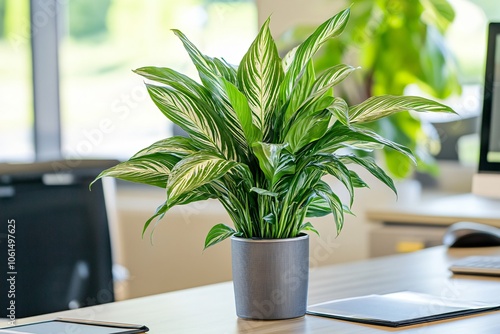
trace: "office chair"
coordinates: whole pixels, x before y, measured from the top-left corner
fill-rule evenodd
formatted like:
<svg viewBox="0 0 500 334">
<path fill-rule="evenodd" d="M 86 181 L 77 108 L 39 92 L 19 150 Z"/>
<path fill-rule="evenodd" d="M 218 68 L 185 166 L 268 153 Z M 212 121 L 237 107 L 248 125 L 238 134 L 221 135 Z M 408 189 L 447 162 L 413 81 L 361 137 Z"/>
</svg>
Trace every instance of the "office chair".
<svg viewBox="0 0 500 334">
<path fill-rule="evenodd" d="M 0 283 L 0 318 L 8 318 L 12 313 L 11 302 L 15 303 L 15 317 L 19 318 L 114 301 L 112 268 L 112 254 L 103 183 L 99 181 L 95 183 L 90 192 L 89 185 L 101 170 L 115 165 L 117 161 L 99 160 L 66 160 L 28 164 L 0 164 Z"/>
</svg>

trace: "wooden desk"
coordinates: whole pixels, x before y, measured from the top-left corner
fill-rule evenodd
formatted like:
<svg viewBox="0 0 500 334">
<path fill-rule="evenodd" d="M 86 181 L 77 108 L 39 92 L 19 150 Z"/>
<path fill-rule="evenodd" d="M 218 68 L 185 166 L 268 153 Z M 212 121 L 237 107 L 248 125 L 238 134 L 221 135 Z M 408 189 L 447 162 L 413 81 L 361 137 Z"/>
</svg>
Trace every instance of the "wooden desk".
<svg viewBox="0 0 500 334">
<path fill-rule="evenodd" d="M 380 333 L 417 333 L 422 334 L 465 333 L 500 334 L 500 311 L 395 329 L 379 326 L 366 325 L 308 315 L 297 319 L 278 321 L 250 321 L 239 319 L 235 316 L 232 282 L 218 284 L 135 299 L 99 306 L 18 320 L 18 324 L 61 316 L 145 324 L 149 327 L 152 334 L 177 333 L 337 333 L 345 334 Z M 309 295 L 309 304 L 341 298 L 376 293 L 380 294 L 405 290 L 409 290 L 462 300 L 477 300 L 500 303 L 500 278 L 491 278 L 468 276 L 452 276 L 447 269 L 449 263 L 454 259 L 473 254 L 500 254 L 500 247 L 468 250 L 448 250 L 442 246 L 412 253 L 369 260 L 360 262 L 315 268 L 311 268 Z"/>
<path fill-rule="evenodd" d="M 370 208 L 366 209 L 366 218 L 373 221 L 385 222 L 403 224 L 408 223 L 412 224 L 433 225 L 450 225 L 459 221 L 472 221 L 500 227 L 500 200 L 489 198 L 468 193 L 464 194 L 437 196 L 431 196 L 424 198 L 419 202 L 403 203 L 404 204 L 396 203 L 384 207 Z"/>
<path fill-rule="evenodd" d="M 450 195 L 428 194 L 419 201 L 405 202 L 401 203 L 397 202 L 386 206 L 369 207 L 364 214 L 370 223 L 369 241 L 370 249 L 369 253 L 371 257 L 382 256 L 403 252 L 413 251 L 427 247 L 441 245 L 443 236 L 449 225 L 461 221 L 471 221 L 500 227 L 500 200 L 483 197 L 469 193 Z"/>
</svg>

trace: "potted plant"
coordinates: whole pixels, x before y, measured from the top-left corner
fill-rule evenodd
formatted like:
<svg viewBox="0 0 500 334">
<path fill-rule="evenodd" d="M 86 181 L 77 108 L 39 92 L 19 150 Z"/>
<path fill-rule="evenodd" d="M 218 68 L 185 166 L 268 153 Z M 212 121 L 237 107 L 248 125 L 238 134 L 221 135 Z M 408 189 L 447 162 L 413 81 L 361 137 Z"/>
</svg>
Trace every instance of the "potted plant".
<svg viewBox="0 0 500 334">
<path fill-rule="evenodd" d="M 145 223 L 143 234 L 151 224 L 155 225 L 172 206 L 210 199 L 220 200 L 234 225 L 218 224 L 209 231 L 205 243 L 205 249 L 231 236 L 232 242 L 233 270 L 237 315 L 243 318 L 278 319 L 298 317 L 305 314 L 307 298 L 308 262 L 308 235 L 303 232 L 316 231 L 306 218 L 332 214 L 338 233 L 354 199 L 354 188 L 368 186 L 349 166 L 361 165 L 396 193 L 392 180 L 370 156 L 359 157 L 351 152 L 358 150 L 371 150 L 387 147 L 414 160 L 411 150 L 386 139 L 361 125 L 395 113 L 408 110 L 442 112 L 453 112 L 448 106 L 419 97 L 378 96 L 370 98 L 359 104 L 349 107 L 344 100 L 333 95 L 332 89 L 357 68 L 339 63 L 316 76 L 311 59 L 325 41 L 341 34 L 348 21 L 350 10 L 345 9 L 321 25 L 305 41 L 281 59 L 269 30 L 269 18 L 265 23 L 238 66 L 230 65 L 222 59 L 209 57 L 201 53 L 180 31 L 174 30 L 198 70 L 201 84 L 169 68 L 149 67 L 140 68 L 134 71 L 156 84 L 145 83 L 151 98 L 162 113 L 187 133 L 188 137 L 172 137 L 161 140 L 138 152 L 128 160 L 104 171 L 97 178 L 108 176 L 160 187 L 166 189 L 166 200 Z M 350 192 L 350 201 L 345 205 L 321 177 L 333 174 Z"/>
</svg>

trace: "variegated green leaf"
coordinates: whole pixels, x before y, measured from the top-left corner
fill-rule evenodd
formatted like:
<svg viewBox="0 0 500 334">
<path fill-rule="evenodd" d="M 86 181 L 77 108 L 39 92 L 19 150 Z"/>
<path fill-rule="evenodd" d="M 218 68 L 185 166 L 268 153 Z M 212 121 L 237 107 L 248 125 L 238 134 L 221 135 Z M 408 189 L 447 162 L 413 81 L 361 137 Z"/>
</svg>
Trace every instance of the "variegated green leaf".
<svg viewBox="0 0 500 334">
<path fill-rule="evenodd" d="M 201 80 L 206 87 L 210 87 L 217 83 L 217 77 L 223 77 L 232 82 L 235 77 L 235 70 L 226 63 L 220 60 L 216 60 L 201 53 L 195 45 L 179 30 L 173 29 L 174 34 L 180 39 L 184 46 L 184 47 L 198 71 Z"/>
<path fill-rule="evenodd" d="M 351 123 L 364 123 L 369 122 L 403 111 L 430 112 L 441 112 L 454 113 L 453 109 L 440 103 L 425 98 L 414 96 L 397 96 L 386 95 L 382 96 L 374 96 L 357 105 L 351 107 L 349 111 L 349 116 Z"/>
<path fill-rule="evenodd" d="M 105 177 L 112 177 L 132 182 L 140 183 L 157 186 L 163 188 L 166 186 L 172 167 L 181 159 L 173 156 L 166 155 L 161 157 L 157 156 L 153 158 L 149 157 L 141 157 L 120 163 L 100 173 L 96 180 Z"/>
<path fill-rule="evenodd" d="M 193 98 L 169 87 L 163 87 L 146 84 L 149 94 L 154 102 L 163 114 L 189 134 L 197 144 L 201 148 L 215 151 L 229 158 L 234 158 L 237 154 L 231 140 L 228 139 L 228 134 L 223 132 L 224 128 L 221 118 L 207 105 L 198 99 Z"/>
<path fill-rule="evenodd" d="M 315 193 L 326 201 L 330 208 L 333 215 L 336 226 L 337 234 L 339 234 L 343 226 L 344 220 L 344 214 L 343 205 L 341 201 L 337 195 L 332 191 L 330 187 L 327 183 L 323 181 L 319 181 L 314 188 Z"/>
<path fill-rule="evenodd" d="M 300 47 L 298 46 L 296 46 L 288 52 L 287 53 L 283 58 L 282 61 L 282 67 L 285 73 L 288 72 L 289 69 L 292 63 L 298 48 Z"/>
<path fill-rule="evenodd" d="M 280 99 L 283 104 L 288 101 L 296 85 L 296 81 L 299 80 L 304 73 L 311 59 L 321 46 L 324 43 L 329 39 L 340 34 L 344 29 L 347 23 L 351 11 L 347 9 L 342 11 L 318 27 L 313 34 L 306 39 L 297 49 L 294 53 L 293 59 L 285 75 L 283 82 L 280 87 Z M 289 110 L 289 116 L 284 118 L 286 119 L 294 112 Z"/>
<path fill-rule="evenodd" d="M 208 234 L 207 235 L 205 241 L 205 249 L 218 243 L 236 234 L 236 231 L 232 228 L 224 224 L 220 223 L 212 227 Z"/>
<path fill-rule="evenodd" d="M 351 170 L 349 171 L 352 185 L 356 188 L 369 188 L 368 184 L 362 180 L 360 176 L 355 172 Z"/>
<path fill-rule="evenodd" d="M 333 88 L 350 75 L 353 71 L 358 69 L 351 66 L 343 64 L 340 64 L 326 70 L 317 78 L 312 87 L 311 94 L 308 94 L 307 99 L 304 100 L 302 104 L 298 109 L 306 108 L 317 101 Z"/>
<path fill-rule="evenodd" d="M 290 129 L 285 137 L 284 141 L 289 144 L 291 152 L 295 153 L 308 144 L 322 137 L 327 130 L 331 117 L 331 115 L 327 110 L 314 110 L 311 112 L 303 111 L 302 115 L 292 122 Z"/>
<path fill-rule="evenodd" d="M 272 144 L 257 142 L 252 146 L 255 155 L 259 161 L 259 165 L 264 174 L 273 186 L 283 175 L 294 173 L 295 169 L 294 157 L 289 153 L 285 151 L 287 144 Z"/>
<path fill-rule="evenodd" d="M 313 86 L 313 92 L 317 93 L 322 94 L 331 88 L 337 85 L 347 78 L 351 73 L 359 68 L 344 64 L 338 64 L 323 71 L 318 77 Z"/>
<path fill-rule="evenodd" d="M 279 194 L 275 192 L 268 191 L 268 190 L 256 187 L 253 187 L 249 190 L 263 196 L 277 197 Z"/>
<path fill-rule="evenodd" d="M 345 100 L 341 98 L 335 97 L 333 102 L 332 103 L 328 108 L 328 109 L 341 123 L 345 125 L 349 125 L 350 121 L 349 120 L 349 107 Z"/>
<path fill-rule="evenodd" d="M 374 132 L 366 129 L 345 126 L 337 121 L 326 133 L 321 139 L 317 141 L 312 149 L 318 153 L 326 153 L 330 154 L 336 152 L 338 149 L 346 147 L 357 148 L 363 149 L 367 147 L 373 147 L 373 144 L 380 144 L 397 151 L 415 162 L 415 159 L 411 151 L 407 148 L 382 137 L 378 135 Z"/>
<path fill-rule="evenodd" d="M 259 33 L 240 63 L 238 70 L 238 78 L 239 86 L 248 99 L 249 104 L 254 116 L 254 122 L 262 133 L 266 133 L 270 114 L 275 110 L 278 99 L 279 85 L 283 78 L 283 71 L 277 48 L 269 30 L 269 18 L 263 25 Z"/>
<path fill-rule="evenodd" d="M 145 223 L 143 227 L 142 234 L 143 238 L 146 231 L 154 220 L 155 222 L 156 220 L 155 227 L 158 222 L 158 221 L 162 219 L 167 211 L 171 208 L 165 201 L 163 204 L 156 209 L 155 214 L 150 217 Z M 151 242 L 152 240 L 152 233 L 151 235 Z"/>
<path fill-rule="evenodd" d="M 155 221 L 153 230 L 166 213 L 175 205 L 184 205 L 195 202 L 200 201 L 217 198 L 217 195 L 204 186 L 203 186 L 197 189 L 178 197 L 175 201 L 165 201 L 162 205 L 158 207 L 154 215 L 149 218 L 144 224 L 142 234 L 143 236 L 153 221 Z M 152 237 L 153 231 L 151 233 L 151 239 Z"/>
<path fill-rule="evenodd" d="M 221 77 L 235 85 L 239 84 L 238 83 L 237 78 L 237 67 L 228 63 L 223 59 L 215 58 L 212 59 L 214 67 L 216 68 L 218 73 L 220 73 Z"/>
<path fill-rule="evenodd" d="M 364 147 L 370 147 L 374 149 L 380 149 L 381 147 L 374 146 L 369 144 L 378 144 L 382 145 L 399 153 L 403 156 L 407 158 L 414 164 L 416 164 L 416 159 L 412 152 L 409 148 L 387 139 L 379 135 L 375 132 L 366 128 L 361 127 L 351 126 L 350 129 L 358 134 L 366 137 L 371 138 L 371 140 L 364 141 L 369 145 Z M 363 144 L 358 146 L 362 148 Z M 354 143 L 353 146 L 357 146 Z"/>
<path fill-rule="evenodd" d="M 178 136 L 170 137 L 158 141 L 134 154 L 131 159 L 133 159 L 154 154 L 165 154 L 172 155 L 177 157 L 182 158 L 195 152 L 198 150 L 195 144 L 191 138 L 184 137 Z"/>
<path fill-rule="evenodd" d="M 306 209 L 307 206 L 315 195 L 314 190 L 315 185 L 320 181 L 324 173 L 321 169 L 308 166 L 298 169 L 296 173 L 289 178 L 282 179 L 280 183 L 278 183 L 276 187 L 279 193 L 284 193 L 285 197 L 281 204 L 281 205 L 288 206 L 298 203 L 302 203 Z"/>
<path fill-rule="evenodd" d="M 378 166 L 373 158 L 369 156 L 364 157 L 360 157 L 352 155 L 341 156 L 340 159 L 342 162 L 347 164 L 350 163 L 354 163 L 359 165 L 363 167 L 374 176 L 386 185 L 391 189 L 392 189 L 395 194 L 397 194 L 397 190 L 392 179 L 387 175 L 383 169 Z"/>
<path fill-rule="evenodd" d="M 203 152 L 199 152 L 185 158 L 175 165 L 171 172 L 166 188 L 167 191 L 168 201 L 174 201 L 178 197 L 222 177 L 231 169 L 237 166 L 237 162 L 224 159 L 220 157 Z"/>
<path fill-rule="evenodd" d="M 306 222 L 300 226 L 299 231 L 309 231 L 313 232 L 319 236 L 320 235 L 319 233 L 310 222 Z"/>
<path fill-rule="evenodd" d="M 352 206 L 354 198 L 354 186 L 352 182 L 350 171 L 336 156 L 332 155 L 326 155 L 324 156 L 319 156 L 317 161 L 314 162 L 313 165 L 324 170 L 329 174 L 336 178 L 345 186 L 349 193 L 350 197 L 350 206 Z"/>
<path fill-rule="evenodd" d="M 223 118 L 230 138 L 235 144 L 236 149 L 240 151 L 240 160 L 247 157 L 249 149 L 245 137 L 243 129 L 242 129 L 225 91 L 221 78 L 224 78 L 234 84 L 238 84 L 235 81 L 236 70 L 225 62 L 219 60 L 214 62 L 213 59 L 202 54 L 190 40 L 181 32 L 177 30 L 173 30 L 182 42 L 184 47 L 198 71 L 201 80 L 205 87 L 210 91 L 219 116 Z"/>
<path fill-rule="evenodd" d="M 328 204 L 323 198 L 318 196 L 315 193 L 313 199 L 310 203 L 307 209 L 306 217 L 323 217 L 327 215 L 332 213 L 331 207 Z"/>
<path fill-rule="evenodd" d="M 263 135 L 259 127 L 256 126 L 253 121 L 253 116 L 247 99 L 245 95 L 238 90 L 238 88 L 228 81 L 222 78 L 228 98 L 236 114 L 244 133 L 249 146 L 250 146 L 256 141 L 261 141 L 263 136 Z"/>
<path fill-rule="evenodd" d="M 311 94 L 316 77 L 312 60 L 310 60 L 306 65 L 303 71 L 300 76 L 295 82 L 293 89 L 288 97 L 288 100 L 284 102 L 283 109 L 285 111 L 279 111 L 284 114 L 284 121 L 287 122 L 299 109 L 304 103 Z"/>
<path fill-rule="evenodd" d="M 203 100 L 206 104 L 212 105 L 212 101 L 209 92 L 206 88 L 187 76 L 169 68 L 159 67 L 142 67 L 133 71 L 147 79 L 170 86 L 175 89 L 191 96 Z"/>
</svg>

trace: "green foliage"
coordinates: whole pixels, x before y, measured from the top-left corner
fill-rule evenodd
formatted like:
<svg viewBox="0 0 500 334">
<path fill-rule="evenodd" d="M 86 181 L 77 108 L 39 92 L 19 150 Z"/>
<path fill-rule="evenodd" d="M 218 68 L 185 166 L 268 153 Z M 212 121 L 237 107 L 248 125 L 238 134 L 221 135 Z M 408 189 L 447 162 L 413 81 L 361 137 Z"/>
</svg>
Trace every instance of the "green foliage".
<svg viewBox="0 0 500 334">
<path fill-rule="evenodd" d="M 69 28 L 70 35 L 75 38 L 86 38 L 105 33 L 107 32 L 107 24 L 106 20 L 111 2 L 110 0 L 72 0 L 68 2 Z"/>
<path fill-rule="evenodd" d="M 333 97 L 331 89 L 354 71 L 353 67 L 341 64 L 333 66 L 316 76 L 312 62 L 313 55 L 328 39 L 339 35 L 346 26 L 351 10 L 346 9 L 327 21 L 283 60 L 279 58 L 276 46 L 269 30 L 269 19 L 263 26 L 238 67 L 228 64 L 224 60 L 203 55 L 180 31 L 175 31 L 199 72 L 201 85 L 169 68 L 144 67 L 134 71 L 156 84 L 146 84 L 150 96 L 164 115 L 187 132 L 189 137 L 172 137 L 157 142 L 142 150 L 126 161 L 101 173 L 100 177 L 108 176 L 165 188 L 166 200 L 145 224 L 144 231 L 153 223 L 157 223 L 171 207 L 211 198 L 217 198 L 227 211 L 235 228 L 222 224 L 215 225 L 206 236 L 205 248 L 234 235 L 249 238 L 284 238 L 295 237 L 302 231 L 317 232 L 310 222 L 304 222 L 306 217 L 318 217 L 332 214 L 336 229 L 339 233 L 354 199 L 354 189 L 368 186 L 348 165 L 360 165 L 396 192 L 395 187 L 390 177 L 369 157 L 357 157 L 352 151 L 387 147 L 411 160 L 413 156 L 407 148 L 384 138 L 360 124 L 406 110 L 441 112 L 454 112 L 448 107 L 428 99 L 413 97 L 380 96 L 350 107 L 341 99 Z M 329 173 L 346 187 L 350 194 L 349 204 L 345 205 L 322 178 Z"/>
<path fill-rule="evenodd" d="M 322 50 L 315 55 L 315 71 L 324 71 L 333 65 L 347 60 L 361 68 L 349 82 L 350 86 L 345 89 L 341 88 L 335 92 L 350 104 L 356 104 L 375 95 L 402 95 L 408 85 L 415 84 L 424 92 L 440 99 L 444 99 L 454 93 L 460 93 L 461 89 L 458 80 L 458 71 L 453 57 L 444 40 L 444 34 L 456 15 L 447 0 L 357 0 L 354 4 L 350 23 L 339 38 L 327 40 Z M 414 152 L 419 162 L 417 168 L 423 172 L 434 173 L 437 169 L 432 154 L 439 153 L 432 148 L 439 147 L 439 139 L 427 132 L 420 119 L 405 111 L 393 116 L 372 122 L 368 119 L 363 120 L 367 126 L 390 139 L 408 147 Z M 414 171 L 411 163 L 405 159 L 395 159 L 394 152 L 384 148 L 385 165 L 394 177 L 401 178 L 408 177 Z M 307 34 L 315 28 L 300 26 L 289 31 L 281 40 L 281 49 L 286 50 L 291 49 Z"/>
</svg>

